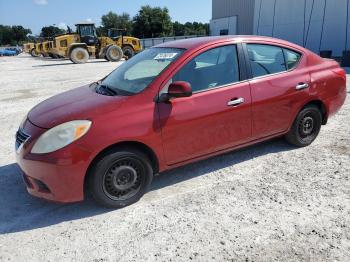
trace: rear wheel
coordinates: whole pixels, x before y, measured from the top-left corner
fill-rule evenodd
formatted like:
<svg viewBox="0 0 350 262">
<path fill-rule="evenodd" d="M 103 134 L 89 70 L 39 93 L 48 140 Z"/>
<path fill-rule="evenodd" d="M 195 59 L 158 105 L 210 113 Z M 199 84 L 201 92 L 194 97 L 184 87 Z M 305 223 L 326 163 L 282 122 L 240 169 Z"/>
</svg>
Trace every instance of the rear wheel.
<svg viewBox="0 0 350 262">
<path fill-rule="evenodd" d="M 32 49 L 31 49 L 30 53 L 32 57 L 38 57 L 39 56 L 34 48 Z"/>
<path fill-rule="evenodd" d="M 117 62 L 121 60 L 123 56 L 123 52 L 121 48 L 119 46 L 113 45 L 107 48 L 105 57 L 106 57 L 108 61 L 115 62 Z"/>
<path fill-rule="evenodd" d="M 134 49 L 130 46 L 124 46 L 122 50 L 124 54 L 124 57 L 125 55 L 128 59 L 132 58 L 135 54 Z"/>
<path fill-rule="evenodd" d="M 87 62 L 89 58 L 89 54 L 87 50 L 85 48 L 79 47 L 77 47 L 72 50 L 70 55 L 70 59 L 73 63 L 80 64 L 85 63 Z"/>
<path fill-rule="evenodd" d="M 310 105 L 301 110 L 298 115 L 294 122 L 292 127 L 289 132 L 285 137 L 288 142 L 293 145 L 300 147 L 304 147 L 310 145 L 317 137 L 320 131 L 322 124 L 322 115 L 318 107 L 313 105 Z"/>
<path fill-rule="evenodd" d="M 124 149 L 119 151 L 113 152 L 106 154 L 97 161 L 91 169 L 89 175 L 89 181 L 90 189 L 95 200 L 102 205 L 111 208 L 120 208 L 135 203 L 143 196 L 152 180 L 153 176 L 153 171 L 149 160 L 146 155 L 139 151 L 134 149 Z"/>
</svg>

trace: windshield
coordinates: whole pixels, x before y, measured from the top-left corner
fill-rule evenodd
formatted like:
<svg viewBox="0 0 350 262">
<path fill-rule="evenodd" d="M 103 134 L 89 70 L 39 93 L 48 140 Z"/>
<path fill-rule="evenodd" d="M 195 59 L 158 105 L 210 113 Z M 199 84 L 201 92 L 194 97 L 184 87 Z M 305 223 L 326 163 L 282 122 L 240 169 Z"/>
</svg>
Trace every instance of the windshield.
<svg viewBox="0 0 350 262">
<path fill-rule="evenodd" d="M 184 51 L 183 49 L 171 48 L 151 48 L 142 52 L 124 63 L 104 79 L 101 84 L 112 89 L 117 93 L 131 95 L 139 93 L 145 89 L 162 71 L 179 57 Z"/>
<path fill-rule="evenodd" d="M 79 28 L 79 32 L 81 37 L 88 36 L 95 36 L 95 30 L 93 25 L 80 25 Z"/>
</svg>

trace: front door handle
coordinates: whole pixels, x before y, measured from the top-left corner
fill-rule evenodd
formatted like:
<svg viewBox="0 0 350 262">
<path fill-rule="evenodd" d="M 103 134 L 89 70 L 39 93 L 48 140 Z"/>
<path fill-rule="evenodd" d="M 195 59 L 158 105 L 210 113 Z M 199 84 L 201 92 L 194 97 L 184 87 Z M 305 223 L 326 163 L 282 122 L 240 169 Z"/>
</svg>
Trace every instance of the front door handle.
<svg viewBox="0 0 350 262">
<path fill-rule="evenodd" d="M 244 101 L 244 98 L 239 98 L 231 100 L 227 103 L 227 106 L 236 106 L 241 104 L 244 103 L 245 99 Z"/>
<path fill-rule="evenodd" d="M 296 86 L 296 90 L 301 90 L 305 89 L 309 87 L 309 84 L 305 83 L 300 83 Z"/>
</svg>

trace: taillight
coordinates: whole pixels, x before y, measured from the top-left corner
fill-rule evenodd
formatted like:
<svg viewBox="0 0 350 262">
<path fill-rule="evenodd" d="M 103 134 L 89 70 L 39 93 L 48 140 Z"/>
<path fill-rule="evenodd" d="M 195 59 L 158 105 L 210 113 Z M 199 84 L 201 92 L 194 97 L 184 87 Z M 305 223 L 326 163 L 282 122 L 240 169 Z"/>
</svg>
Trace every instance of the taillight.
<svg viewBox="0 0 350 262">
<path fill-rule="evenodd" d="M 346 81 L 346 71 L 342 68 L 338 67 L 340 68 L 334 69 L 332 70 L 334 73 L 343 78 L 344 81 Z"/>
</svg>

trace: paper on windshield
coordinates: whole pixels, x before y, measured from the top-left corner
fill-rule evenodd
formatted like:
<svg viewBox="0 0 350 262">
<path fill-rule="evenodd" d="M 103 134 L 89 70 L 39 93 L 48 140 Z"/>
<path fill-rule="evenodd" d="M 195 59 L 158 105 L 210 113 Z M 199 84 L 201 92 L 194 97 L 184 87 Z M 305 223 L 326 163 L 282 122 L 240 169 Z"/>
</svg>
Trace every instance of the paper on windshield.
<svg viewBox="0 0 350 262">
<path fill-rule="evenodd" d="M 179 53 L 160 53 L 153 59 L 156 60 L 163 60 L 168 59 L 172 59 Z"/>
</svg>

